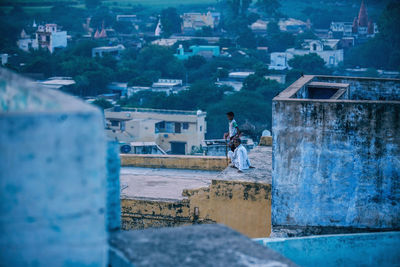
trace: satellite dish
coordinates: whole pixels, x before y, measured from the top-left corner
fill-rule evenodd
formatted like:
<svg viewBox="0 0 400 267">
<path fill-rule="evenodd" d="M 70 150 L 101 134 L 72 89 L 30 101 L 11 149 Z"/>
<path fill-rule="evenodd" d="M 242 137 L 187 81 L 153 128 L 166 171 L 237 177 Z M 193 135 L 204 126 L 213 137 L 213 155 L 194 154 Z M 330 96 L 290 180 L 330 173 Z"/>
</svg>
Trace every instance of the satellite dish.
<svg viewBox="0 0 400 267">
<path fill-rule="evenodd" d="M 131 150 L 131 146 L 129 145 L 123 145 L 122 147 L 121 145 L 120 152 L 126 154 L 130 152 Z"/>
<path fill-rule="evenodd" d="M 265 130 L 262 132 L 262 136 L 271 136 L 271 132 L 269 130 Z"/>
</svg>

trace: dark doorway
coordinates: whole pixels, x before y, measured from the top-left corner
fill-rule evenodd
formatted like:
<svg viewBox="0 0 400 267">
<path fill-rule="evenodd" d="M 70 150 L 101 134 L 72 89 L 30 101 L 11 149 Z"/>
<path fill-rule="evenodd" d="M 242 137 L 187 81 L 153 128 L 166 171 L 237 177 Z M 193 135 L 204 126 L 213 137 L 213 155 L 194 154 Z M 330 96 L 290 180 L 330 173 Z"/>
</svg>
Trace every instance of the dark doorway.
<svg viewBox="0 0 400 267">
<path fill-rule="evenodd" d="M 179 155 L 183 155 L 185 154 L 185 150 L 186 144 L 185 142 L 171 142 L 171 154 Z"/>
</svg>

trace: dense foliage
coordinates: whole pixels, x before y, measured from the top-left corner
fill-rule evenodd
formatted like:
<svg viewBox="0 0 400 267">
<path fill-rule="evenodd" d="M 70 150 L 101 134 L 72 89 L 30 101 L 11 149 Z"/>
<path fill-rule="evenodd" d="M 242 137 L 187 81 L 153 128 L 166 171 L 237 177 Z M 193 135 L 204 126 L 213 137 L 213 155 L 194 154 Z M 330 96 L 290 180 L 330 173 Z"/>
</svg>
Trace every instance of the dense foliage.
<svg viewBox="0 0 400 267">
<path fill-rule="evenodd" d="M 218 11 L 222 13 L 220 25 L 217 30 L 206 26 L 196 32 L 196 36 L 213 36 L 216 30 L 223 32 L 219 45 L 231 56 L 208 59 L 198 55 L 190 57 L 184 61 L 180 61 L 173 55 L 179 44 L 187 51 L 190 45 L 207 44 L 206 40 L 194 40 L 179 42 L 170 48 L 147 44 L 141 49 L 127 48 L 118 60 L 110 56 L 99 58 L 93 58 L 91 52 L 93 47 L 116 44 L 108 41 L 89 40 L 80 37 L 84 34 L 82 26 L 90 16 L 89 26 L 95 30 L 103 27 L 112 27 L 118 34 L 139 36 L 138 32 L 153 32 L 159 18 L 162 24 L 163 38 L 180 32 L 181 19 L 179 15 L 181 11 L 175 8 L 165 8 L 156 13 L 146 13 L 144 21 L 139 30 L 127 22 L 116 21 L 116 14 L 140 14 L 145 8 L 139 5 L 121 9 L 110 8 L 99 0 L 84 0 L 86 9 L 70 6 L 62 2 L 56 2 L 49 12 L 32 15 L 26 12 L 20 5 L 16 5 L 7 13 L 0 14 L 0 52 L 12 55 L 7 66 L 15 71 L 27 74 L 40 74 L 45 78 L 53 76 L 71 76 L 76 82 L 70 93 L 83 97 L 94 96 L 108 92 L 107 85 L 112 81 L 125 82 L 130 86 L 149 86 L 160 78 L 182 79 L 189 89 L 169 96 L 164 93 L 144 92 L 135 93 L 131 98 L 121 101 L 122 106 L 193 110 L 201 109 L 207 111 L 208 131 L 207 138 L 220 138 L 227 128 L 225 114 L 228 110 L 235 112 L 237 121 L 244 132 L 254 138 L 258 137 L 263 129 L 271 129 L 271 102 L 275 95 L 303 74 L 328 74 L 344 71 L 343 65 L 334 70 L 326 67 L 323 60 L 316 54 L 295 57 L 288 62 L 292 69 L 286 72 L 286 85 L 265 78 L 271 72 L 266 68 L 269 58 L 268 54 L 257 50 L 258 46 L 268 47 L 268 52 L 281 52 L 291 47 L 300 48 L 304 40 L 317 38 L 311 31 L 296 35 L 281 31 L 278 25 L 278 18 L 283 16 L 280 11 L 284 1 L 272 0 L 223 0 L 218 3 Z M 345 67 L 359 66 L 368 68 L 364 75 L 374 77 L 378 76 L 377 68 L 400 70 L 400 2 L 393 1 L 384 9 L 379 21 L 379 34 L 364 44 L 354 48 L 345 54 Z M 67 49 L 57 50 L 52 55 L 44 50 L 25 52 L 16 49 L 16 42 L 22 29 L 31 30 L 33 19 L 39 22 L 47 21 L 59 24 L 73 37 Z M 346 14 L 335 8 L 328 11 L 326 7 L 310 6 L 303 9 L 303 15 L 310 19 L 315 28 L 327 28 L 332 20 L 347 20 Z M 228 77 L 228 73 L 234 70 L 255 70 L 255 74 L 248 76 L 243 83 L 243 88 L 239 93 L 227 86 L 218 86 L 214 82 Z M 258 35 L 252 32 L 249 26 L 260 18 L 270 18 L 266 34 Z M 94 103 L 103 108 L 110 107 L 110 101 L 98 100 Z"/>
</svg>

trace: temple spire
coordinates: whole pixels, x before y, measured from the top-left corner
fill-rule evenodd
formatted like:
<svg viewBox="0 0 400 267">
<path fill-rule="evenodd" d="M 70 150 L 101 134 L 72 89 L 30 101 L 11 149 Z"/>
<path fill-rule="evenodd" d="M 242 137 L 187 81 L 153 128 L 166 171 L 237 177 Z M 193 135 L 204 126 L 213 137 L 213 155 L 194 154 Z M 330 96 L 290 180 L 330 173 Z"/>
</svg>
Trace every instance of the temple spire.
<svg viewBox="0 0 400 267">
<path fill-rule="evenodd" d="M 358 19 L 358 26 L 364 27 L 368 27 L 368 19 L 367 10 L 365 5 L 364 0 L 362 0 L 359 12 Z"/>
</svg>

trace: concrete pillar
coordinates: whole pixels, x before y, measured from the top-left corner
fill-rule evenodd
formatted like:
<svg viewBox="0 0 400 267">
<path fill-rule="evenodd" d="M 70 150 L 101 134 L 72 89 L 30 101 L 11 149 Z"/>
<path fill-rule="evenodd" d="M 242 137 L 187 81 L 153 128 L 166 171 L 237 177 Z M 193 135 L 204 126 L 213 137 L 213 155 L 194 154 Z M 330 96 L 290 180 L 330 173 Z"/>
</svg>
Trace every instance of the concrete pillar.
<svg viewBox="0 0 400 267">
<path fill-rule="evenodd" d="M 104 133 L 101 113 L 98 109 L 70 96 L 57 91 L 39 87 L 33 83 L 1 68 L 0 71 L 0 265 L 9 266 L 60 266 L 77 265 L 106 266 L 107 260 L 106 199 L 106 138 Z"/>
</svg>

